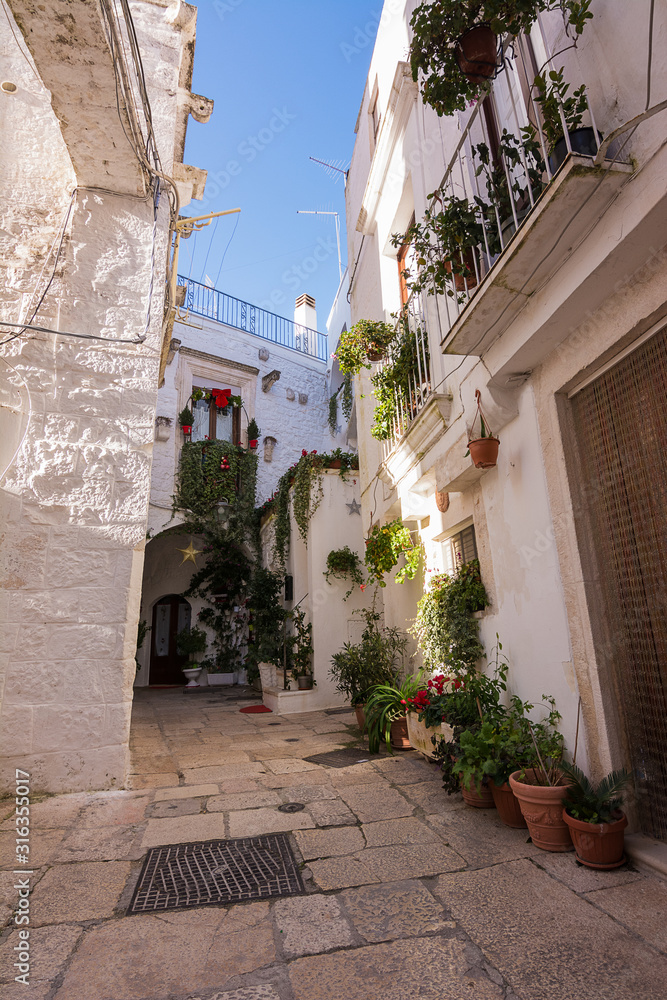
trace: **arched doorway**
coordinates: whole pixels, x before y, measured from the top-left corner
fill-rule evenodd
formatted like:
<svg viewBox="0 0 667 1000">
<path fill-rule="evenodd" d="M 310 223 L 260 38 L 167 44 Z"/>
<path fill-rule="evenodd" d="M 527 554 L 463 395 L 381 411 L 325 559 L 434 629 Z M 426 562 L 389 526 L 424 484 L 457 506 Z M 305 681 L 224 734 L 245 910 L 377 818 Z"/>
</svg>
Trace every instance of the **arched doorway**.
<svg viewBox="0 0 667 1000">
<path fill-rule="evenodd" d="M 191 626 L 191 606 L 181 595 L 172 594 L 161 598 L 156 602 L 153 608 L 151 639 L 150 670 L 149 685 L 180 684 L 185 683 L 181 668 L 187 662 L 187 656 L 179 656 L 176 645 L 176 635 L 183 629 Z"/>
</svg>

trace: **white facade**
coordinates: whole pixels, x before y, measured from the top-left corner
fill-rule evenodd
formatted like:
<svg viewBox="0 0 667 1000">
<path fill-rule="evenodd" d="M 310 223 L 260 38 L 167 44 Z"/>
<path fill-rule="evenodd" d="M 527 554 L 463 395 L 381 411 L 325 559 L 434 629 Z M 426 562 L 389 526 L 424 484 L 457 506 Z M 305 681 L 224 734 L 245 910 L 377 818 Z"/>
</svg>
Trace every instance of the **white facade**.
<svg viewBox="0 0 667 1000">
<path fill-rule="evenodd" d="M 4 137 L 0 154 L 3 178 L 1 312 L 4 319 L 98 338 L 88 340 L 42 332 L 1 327 L 0 388 L 3 405 L 0 484 L 3 526 L 1 612 L 4 623 L 0 730 L 3 785 L 14 782 L 15 766 L 30 770 L 34 790 L 65 791 L 122 786 L 126 777 L 135 649 L 146 529 L 170 219 L 167 184 L 154 217 L 154 176 L 146 169 L 146 120 L 141 109 L 139 73 L 135 64 L 123 66 L 132 93 L 116 98 L 118 62 L 112 59 L 107 32 L 126 39 L 128 27 L 107 4 L 68 5 L 66 30 L 58 0 L 36 5 L 11 0 L 0 23 L 3 81 L 0 103 Z M 201 172 L 181 165 L 186 125 L 190 112 L 206 121 L 211 103 L 190 94 L 197 10 L 184 2 L 136 0 L 131 5 L 145 70 L 154 132 L 163 172 L 176 175 L 183 205 L 201 184 Z"/>
<path fill-rule="evenodd" d="M 510 690 L 538 704 L 544 692 L 556 698 L 567 747 L 595 777 L 623 764 L 635 767 L 620 720 L 622 709 L 612 679 L 613 645 L 600 638 L 602 626 L 572 469 L 579 434 L 568 415 L 569 395 L 579 383 L 667 322 L 664 111 L 623 132 L 610 149 L 619 160 L 596 168 L 590 158 L 572 156 L 550 183 L 516 235 L 498 258 L 480 255 L 476 286 L 460 305 L 445 296 L 426 296 L 417 307 L 429 341 L 430 371 L 416 414 L 386 443 L 370 437 L 374 401 L 365 372 L 357 405 L 364 525 L 398 516 L 420 532 L 429 572 L 447 569 L 448 540 L 467 525 L 474 525 L 483 578 L 491 601 L 481 623 L 481 638 L 489 654 L 499 634 L 510 663 Z M 357 124 L 357 135 L 347 189 L 347 219 L 352 319 L 388 320 L 401 306 L 397 256 L 389 237 L 406 229 L 413 213 L 419 222 L 429 204 L 428 195 L 439 187 L 470 200 L 475 191 L 469 146 L 482 137 L 479 107 L 445 119 L 424 106 L 407 64 L 411 13 L 417 3 L 385 5 Z M 585 81 L 596 128 L 605 137 L 646 109 L 650 3 L 593 0 L 594 17 L 573 49 L 558 11 L 542 16 L 532 35 L 537 57 L 564 50 L 551 65 L 563 66 L 573 88 Z M 465 453 L 475 411 L 476 389 L 501 444 L 496 469 L 476 470 Z M 650 107 L 667 99 L 663 42 L 667 36 L 667 10 L 655 4 Z M 385 590 L 386 620 L 401 627 L 414 617 L 422 584 Z M 510 93 L 511 66 L 492 84 L 500 127 L 513 125 L 511 100 L 520 98 L 518 83 Z M 449 510 L 439 513 L 434 491 L 449 493 Z M 377 100 L 380 123 L 374 138 L 372 111 Z"/>
</svg>

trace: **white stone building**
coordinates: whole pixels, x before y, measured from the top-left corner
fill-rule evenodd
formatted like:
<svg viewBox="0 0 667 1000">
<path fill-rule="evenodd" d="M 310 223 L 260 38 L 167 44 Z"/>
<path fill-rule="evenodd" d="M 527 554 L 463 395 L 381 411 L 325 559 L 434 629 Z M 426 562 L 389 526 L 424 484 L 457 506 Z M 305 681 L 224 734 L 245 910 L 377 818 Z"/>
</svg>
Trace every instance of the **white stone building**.
<svg viewBox="0 0 667 1000">
<path fill-rule="evenodd" d="M 182 164 L 188 115 L 207 121 L 212 103 L 190 93 L 197 9 L 179 0 L 104 0 L 73 4 L 7 0 L 0 21 L 2 147 L 1 318 L 0 365 L 1 420 L 0 449 L 2 667 L 0 733 L 2 787 L 13 783 L 16 765 L 31 772 L 33 790 L 64 791 L 123 786 L 128 768 L 128 742 L 159 371 L 165 311 L 165 280 L 172 225 L 179 208 L 203 192 L 203 173 Z"/>
<path fill-rule="evenodd" d="M 561 69 L 572 90 L 585 83 L 588 104 L 583 121 L 593 139 L 593 155 L 573 154 L 543 170 L 533 194 L 523 175 L 524 202 L 497 223 L 494 248 L 485 241 L 473 249 L 470 279 L 450 295 L 413 297 L 408 306 L 422 370 L 415 373 L 414 390 L 385 442 L 371 437 L 374 403 L 369 380 L 364 377 L 357 415 L 365 527 L 400 516 L 423 540 L 429 572 L 451 569 L 458 551 L 478 555 L 491 603 L 480 625 L 487 652 L 498 633 L 511 663 L 510 688 L 536 704 L 544 693 L 555 695 L 569 751 L 578 739 L 578 761 L 596 777 L 621 764 L 633 769 L 636 780 L 635 828 L 663 840 L 667 835 L 667 664 L 665 548 L 667 323 L 665 149 L 667 9 L 659 3 L 592 0 L 593 18 L 574 47 L 558 10 L 541 15 L 529 37 L 517 40 L 487 99 L 442 119 L 424 104 L 407 62 L 415 2 L 386 2 L 359 114 L 347 192 L 347 219 L 352 319 L 390 320 L 406 297 L 399 273 L 406 265 L 390 238 L 424 216 L 435 190 L 471 203 L 485 192 L 472 147 L 486 141 L 503 170 L 498 138 L 540 118 L 530 85 L 538 68 Z M 476 469 L 465 454 L 476 411 L 476 390 L 501 445 L 496 468 Z M 386 620 L 402 626 L 414 617 L 424 580 L 384 590 Z M 525 158 L 511 176 L 520 180 Z M 605 140 L 598 153 L 595 132 Z"/>
</svg>

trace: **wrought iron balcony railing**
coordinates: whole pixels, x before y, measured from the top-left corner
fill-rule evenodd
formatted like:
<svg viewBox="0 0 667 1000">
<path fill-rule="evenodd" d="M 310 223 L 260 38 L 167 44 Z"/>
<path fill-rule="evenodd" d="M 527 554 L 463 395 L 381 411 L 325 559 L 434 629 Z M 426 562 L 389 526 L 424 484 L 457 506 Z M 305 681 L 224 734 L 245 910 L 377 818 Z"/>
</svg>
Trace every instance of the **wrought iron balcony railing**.
<svg viewBox="0 0 667 1000">
<path fill-rule="evenodd" d="M 186 287 L 184 308 L 191 312 L 326 362 L 328 358 L 328 336 L 290 320 L 183 276 L 178 276 L 178 284 Z"/>
</svg>

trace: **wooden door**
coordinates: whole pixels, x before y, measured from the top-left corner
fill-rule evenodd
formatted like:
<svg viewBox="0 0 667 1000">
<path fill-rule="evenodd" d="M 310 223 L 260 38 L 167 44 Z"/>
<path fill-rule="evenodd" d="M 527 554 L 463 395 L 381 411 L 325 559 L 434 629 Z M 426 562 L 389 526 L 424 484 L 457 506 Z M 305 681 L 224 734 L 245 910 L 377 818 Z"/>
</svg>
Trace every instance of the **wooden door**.
<svg viewBox="0 0 667 1000">
<path fill-rule="evenodd" d="M 191 625 L 191 609 L 189 603 L 179 595 L 168 595 L 157 602 L 154 607 L 151 636 L 150 685 L 175 684 L 184 684 L 185 679 L 181 669 L 186 663 L 188 656 L 179 656 L 176 645 L 176 637 L 178 632 Z"/>
</svg>

